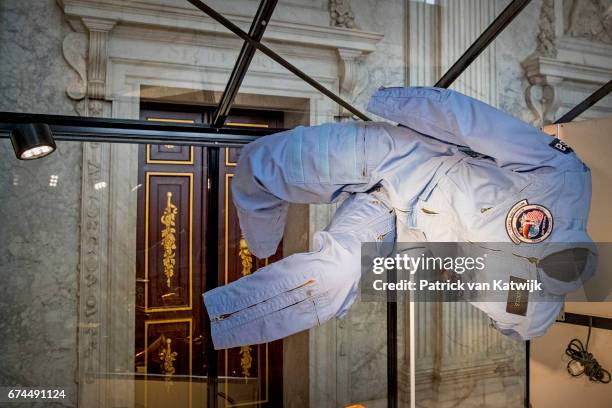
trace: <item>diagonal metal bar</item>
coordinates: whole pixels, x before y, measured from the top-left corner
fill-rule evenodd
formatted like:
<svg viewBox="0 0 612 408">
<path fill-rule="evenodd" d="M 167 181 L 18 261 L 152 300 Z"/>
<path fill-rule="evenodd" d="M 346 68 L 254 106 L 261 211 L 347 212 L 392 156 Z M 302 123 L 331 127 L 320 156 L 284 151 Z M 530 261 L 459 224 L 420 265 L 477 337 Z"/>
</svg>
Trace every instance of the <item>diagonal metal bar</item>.
<svg viewBox="0 0 612 408">
<path fill-rule="evenodd" d="M 248 69 L 256 50 L 253 46 L 246 42 L 243 45 L 226 87 L 211 121 L 213 127 L 218 128 L 223 127 L 233 103 Z M 254 40 L 259 42 L 262 38 L 269 21 L 277 4 L 277 0 L 262 0 L 250 28 L 248 35 Z"/>
<path fill-rule="evenodd" d="M 532 0 L 513 0 L 486 29 L 465 52 L 434 85 L 435 87 L 448 88 L 469 66 L 486 48 L 529 3 Z"/>
<path fill-rule="evenodd" d="M 326 88 L 318 82 L 287 61 L 275 52 L 263 44 L 253 39 L 245 32 L 226 18 L 204 3 L 199 0 L 186 0 L 231 31 L 253 47 L 260 51 L 304 81 L 361 119 L 367 121 L 371 119 L 337 95 Z"/>
<path fill-rule="evenodd" d="M 566 123 L 570 122 L 592 106 L 612 91 L 612 79 L 610 81 L 597 90 L 576 106 L 556 121 L 554 122 L 555 124 Z"/>
</svg>

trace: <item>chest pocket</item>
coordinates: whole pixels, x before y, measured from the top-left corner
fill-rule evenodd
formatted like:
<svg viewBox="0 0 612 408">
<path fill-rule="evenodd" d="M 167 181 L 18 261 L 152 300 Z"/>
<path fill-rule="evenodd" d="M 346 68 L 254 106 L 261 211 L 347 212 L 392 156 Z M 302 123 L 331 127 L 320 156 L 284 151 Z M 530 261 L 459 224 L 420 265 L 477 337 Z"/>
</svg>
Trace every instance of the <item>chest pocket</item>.
<svg viewBox="0 0 612 408">
<path fill-rule="evenodd" d="M 532 176 L 526 173 L 519 173 L 498 167 L 493 161 L 484 159 L 470 159 L 462 162 L 450 169 L 445 178 L 441 182 L 441 187 L 451 199 L 454 208 L 456 212 L 465 216 L 483 214 L 502 207 L 507 203 L 520 195 L 533 181 Z"/>
<path fill-rule="evenodd" d="M 422 231 L 428 241 L 452 241 L 461 240 L 461 232 L 458 220 L 450 204 L 446 195 L 438 184 L 427 195 L 423 196 L 418 200 L 414 209 L 414 215 L 417 228 Z"/>
<path fill-rule="evenodd" d="M 444 220 L 454 231 L 459 239 L 477 242 L 504 242 L 509 239 L 505 231 L 505 217 L 509 209 L 526 195 L 528 190 L 533 187 L 533 177 L 528 174 L 518 173 L 500 168 L 492 161 L 479 159 L 470 159 L 462 161 L 448 171 L 438 182 L 437 188 L 445 200 L 447 207 L 446 211 L 453 216 L 451 220 Z"/>
<path fill-rule="evenodd" d="M 440 182 L 440 187 L 446 195 L 455 213 L 467 223 L 477 222 L 481 219 L 488 218 L 495 214 L 506 211 L 517 201 L 521 199 L 521 195 L 533 182 L 532 176 L 525 173 L 520 173 L 500 168 L 493 161 L 481 159 L 471 159 L 460 163 L 448 171 L 446 175 Z"/>
</svg>

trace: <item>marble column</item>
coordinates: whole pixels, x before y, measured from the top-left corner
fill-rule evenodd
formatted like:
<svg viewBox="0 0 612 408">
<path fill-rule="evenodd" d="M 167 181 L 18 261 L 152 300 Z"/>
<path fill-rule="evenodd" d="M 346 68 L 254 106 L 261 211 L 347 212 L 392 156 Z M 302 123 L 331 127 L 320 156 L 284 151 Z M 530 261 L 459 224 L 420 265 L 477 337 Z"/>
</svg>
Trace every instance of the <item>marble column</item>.
<svg viewBox="0 0 612 408">
<path fill-rule="evenodd" d="M 441 46 L 440 53 L 442 73 L 446 71 L 468 48 L 494 19 L 496 15 L 496 3 L 489 0 L 440 0 L 441 18 Z M 496 45 L 493 41 L 456 81 L 451 87 L 456 90 L 495 106 L 497 105 L 497 84 L 495 50 Z"/>
<path fill-rule="evenodd" d="M 436 82 L 440 75 L 440 18 L 441 8 L 438 4 L 421 1 L 407 1 L 408 14 L 408 50 L 406 64 L 408 84 L 412 86 L 430 86 Z"/>
</svg>

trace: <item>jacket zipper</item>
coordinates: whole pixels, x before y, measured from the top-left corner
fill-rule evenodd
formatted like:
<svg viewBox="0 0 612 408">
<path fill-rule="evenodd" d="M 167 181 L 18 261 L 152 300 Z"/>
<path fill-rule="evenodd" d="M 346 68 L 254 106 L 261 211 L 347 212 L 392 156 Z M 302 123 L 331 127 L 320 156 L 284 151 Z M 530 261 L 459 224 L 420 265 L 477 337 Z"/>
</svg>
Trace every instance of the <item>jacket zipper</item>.
<svg viewBox="0 0 612 408">
<path fill-rule="evenodd" d="M 252 305 L 240 310 L 231 313 L 219 315 L 211 320 L 215 322 L 226 320 L 238 314 L 256 306 L 262 303 L 266 303 L 264 301 Z M 275 296 L 283 294 L 292 292 L 300 289 L 304 287 L 312 284 L 316 282 L 316 279 L 311 279 L 294 288 L 281 293 Z M 291 306 L 291 305 L 284 307 L 281 309 Z M 309 298 L 303 299 L 305 300 Z"/>
<path fill-rule="evenodd" d="M 363 134 L 362 135 L 363 144 L 362 148 L 363 152 L 363 161 L 362 172 L 362 176 L 365 177 L 367 176 L 366 171 L 367 173 L 367 166 L 366 145 L 366 131 L 365 127 L 362 127 L 361 130 Z"/>
</svg>

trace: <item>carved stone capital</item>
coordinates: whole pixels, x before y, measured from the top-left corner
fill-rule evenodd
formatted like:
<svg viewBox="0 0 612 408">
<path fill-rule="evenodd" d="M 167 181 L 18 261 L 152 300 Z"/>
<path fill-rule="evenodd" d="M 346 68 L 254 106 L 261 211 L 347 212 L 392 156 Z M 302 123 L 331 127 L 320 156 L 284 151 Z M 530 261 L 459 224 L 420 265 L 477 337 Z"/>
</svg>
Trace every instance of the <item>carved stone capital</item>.
<svg viewBox="0 0 612 408">
<path fill-rule="evenodd" d="M 95 31 L 103 32 L 107 33 L 111 31 L 115 26 L 117 22 L 116 20 L 99 18 L 94 18 L 82 17 L 82 21 L 84 25 L 90 32 Z"/>
<path fill-rule="evenodd" d="M 105 95 L 106 75 L 108 56 L 108 41 L 109 33 L 115 25 L 116 21 L 102 19 L 83 18 L 83 23 L 89 32 L 88 70 L 87 96 L 92 99 L 104 99 Z"/>
<path fill-rule="evenodd" d="M 342 49 L 338 49 L 338 55 L 341 63 L 340 66 L 340 72 L 339 76 L 340 82 L 340 88 L 345 94 L 352 95 L 355 89 L 357 82 L 360 57 L 364 54 L 360 50 Z"/>
<path fill-rule="evenodd" d="M 85 98 L 87 89 L 87 64 L 86 59 L 87 49 L 86 38 L 80 33 L 72 32 L 67 34 L 62 43 L 62 54 L 67 64 L 77 73 L 77 78 L 67 86 L 66 90 L 67 94 L 71 99 L 79 101 Z"/>
<path fill-rule="evenodd" d="M 92 18 L 83 18 L 77 23 L 73 18 L 71 26 L 78 32 L 69 33 L 64 39 L 62 46 L 63 55 L 68 64 L 77 74 L 77 80 L 67 86 L 67 94 L 71 99 L 80 101 L 77 105 L 77 112 L 82 115 L 102 116 L 103 110 L 100 104 L 93 103 L 93 100 L 105 100 L 106 75 L 108 59 L 108 44 L 109 34 L 116 24 L 115 20 Z M 88 101 L 83 99 L 87 97 Z"/>
<path fill-rule="evenodd" d="M 562 82 L 563 78 L 551 75 L 544 75 L 532 72 L 532 74 L 527 76 L 529 84 L 525 91 L 525 100 L 528 108 L 534 116 L 532 123 L 536 126 L 541 127 L 554 122 L 559 105 L 559 99 L 557 89 Z"/>
</svg>

